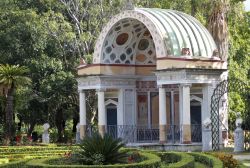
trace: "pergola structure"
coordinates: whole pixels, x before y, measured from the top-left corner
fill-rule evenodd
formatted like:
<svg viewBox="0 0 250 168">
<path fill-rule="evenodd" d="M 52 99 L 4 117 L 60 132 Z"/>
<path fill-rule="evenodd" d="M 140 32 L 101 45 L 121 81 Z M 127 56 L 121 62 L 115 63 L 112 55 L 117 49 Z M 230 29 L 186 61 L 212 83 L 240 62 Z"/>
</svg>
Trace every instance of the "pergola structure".
<svg viewBox="0 0 250 168">
<path fill-rule="evenodd" d="M 147 8 L 137 8 L 130 10 L 126 10 L 113 17 L 103 29 L 96 43 L 93 60 L 93 64 L 83 64 L 78 67 L 78 88 L 80 95 L 80 132 L 82 139 L 85 135 L 87 129 L 86 116 L 85 90 L 95 89 L 98 96 L 98 125 L 100 134 L 109 133 L 117 137 L 121 137 L 127 142 L 151 142 L 187 144 L 203 142 L 203 149 L 208 151 L 211 147 L 211 130 L 209 125 L 210 117 L 210 106 L 211 96 L 217 83 L 227 78 L 227 62 L 219 58 L 215 43 L 212 37 L 205 27 L 197 20 L 191 16 L 181 12 L 172 10 Z M 227 128 L 227 110 L 226 105 L 227 99 L 226 94 L 221 104 L 221 115 L 223 118 L 223 123 Z M 221 141 L 226 140 L 226 136 L 221 136 Z"/>
</svg>

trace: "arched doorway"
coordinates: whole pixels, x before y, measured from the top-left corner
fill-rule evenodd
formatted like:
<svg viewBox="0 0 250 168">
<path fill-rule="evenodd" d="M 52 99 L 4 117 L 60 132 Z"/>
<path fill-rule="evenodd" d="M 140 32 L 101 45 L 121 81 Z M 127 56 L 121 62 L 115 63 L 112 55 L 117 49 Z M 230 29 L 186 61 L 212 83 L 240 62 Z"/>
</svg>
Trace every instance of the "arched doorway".
<svg viewBox="0 0 250 168">
<path fill-rule="evenodd" d="M 191 141 L 194 142 L 202 142 L 202 121 L 202 114 L 201 116 L 202 110 L 202 99 L 196 96 L 192 95 L 190 98 L 190 110 L 191 128 Z"/>
<path fill-rule="evenodd" d="M 246 122 L 246 118 L 250 118 L 250 88 L 247 84 L 242 81 L 234 78 L 232 79 L 225 80 L 219 83 L 214 90 L 213 94 L 211 98 L 211 109 L 212 137 L 212 148 L 215 152 L 215 150 L 219 150 L 220 136 L 220 128 L 221 122 L 219 114 L 219 110 L 220 106 L 219 104 L 221 99 L 224 94 L 231 92 L 235 92 L 240 93 L 245 102 L 246 107 L 245 108 L 245 116 L 243 116 L 244 120 L 245 130 L 249 130 L 250 128 L 250 124 Z M 248 143 L 249 145 L 249 142 L 245 142 Z"/>
<path fill-rule="evenodd" d="M 117 123 L 117 108 L 118 102 L 117 102 L 113 100 L 110 99 L 105 102 L 106 107 L 107 119 L 107 134 L 111 135 L 113 138 L 117 138 L 117 129 L 118 131 L 117 126 L 118 128 Z"/>
</svg>

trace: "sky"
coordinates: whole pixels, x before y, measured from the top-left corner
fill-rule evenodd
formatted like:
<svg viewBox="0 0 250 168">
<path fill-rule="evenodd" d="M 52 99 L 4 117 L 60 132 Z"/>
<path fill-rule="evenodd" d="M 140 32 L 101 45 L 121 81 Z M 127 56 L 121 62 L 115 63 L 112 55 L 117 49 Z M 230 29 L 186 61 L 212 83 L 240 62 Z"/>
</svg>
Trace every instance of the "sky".
<svg viewBox="0 0 250 168">
<path fill-rule="evenodd" d="M 246 11 L 250 11 L 250 0 L 246 0 L 244 3 L 245 5 L 245 9 Z"/>
</svg>

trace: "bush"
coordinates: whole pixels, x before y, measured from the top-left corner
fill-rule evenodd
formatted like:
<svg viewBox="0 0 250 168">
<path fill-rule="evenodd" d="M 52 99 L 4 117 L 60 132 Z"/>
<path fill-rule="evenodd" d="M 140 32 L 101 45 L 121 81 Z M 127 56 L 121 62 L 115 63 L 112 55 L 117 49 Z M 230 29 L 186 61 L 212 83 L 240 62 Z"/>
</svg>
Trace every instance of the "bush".
<svg viewBox="0 0 250 168">
<path fill-rule="evenodd" d="M 240 165 L 237 160 L 233 158 L 233 155 L 224 153 L 211 153 L 212 155 L 218 158 L 223 162 L 223 166 L 229 168 L 239 168 L 240 166 Z"/>
<path fill-rule="evenodd" d="M 142 161 L 143 162 L 128 164 L 123 164 L 105 165 L 64 165 L 66 164 L 58 165 L 60 164 L 54 165 L 51 163 L 56 162 L 59 160 L 63 158 L 51 158 L 35 160 L 32 160 L 26 163 L 27 167 L 34 168 L 58 168 L 56 167 L 65 168 L 70 168 L 68 167 L 75 168 L 101 168 L 99 167 L 106 168 L 160 168 L 160 164 L 161 160 L 157 155 L 149 153 L 146 153 L 138 152 L 146 159 Z"/>
<path fill-rule="evenodd" d="M 1 167 L 6 168 L 21 168 L 25 167 L 24 164 L 25 166 L 25 162 L 29 161 L 27 160 L 15 160 L 17 161 L 13 161 L 6 164 L 2 164 L 2 166 L 0 163 L 0 168 L 3 168 Z"/>
<path fill-rule="evenodd" d="M 97 164 L 102 165 L 118 163 L 124 162 L 124 160 L 123 159 L 127 157 L 126 151 L 120 151 L 121 148 L 125 146 L 121 139 L 113 139 L 110 135 L 106 134 L 105 134 L 103 138 L 100 134 L 95 134 L 91 137 L 86 137 L 79 146 L 80 146 L 80 150 L 78 151 L 79 157 L 79 158 L 84 164 L 91 165 L 95 165 Z"/>
<path fill-rule="evenodd" d="M 9 162 L 9 159 L 5 158 L 1 158 L 3 159 L 0 158 L 0 166 L 1 164 L 5 164 Z"/>
<path fill-rule="evenodd" d="M 196 162 L 199 162 L 205 165 L 208 165 L 209 167 L 222 168 L 223 168 L 223 164 L 222 161 L 210 155 L 207 155 L 203 153 L 199 153 L 191 152 L 193 153 L 188 153 L 193 156 Z"/>
<path fill-rule="evenodd" d="M 160 156 L 163 163 L 161 167 L 164 168 L 193 168 L 194 166 L 194 157 L 191 156 L 185 153 L 175 152 L 161 152 L 157 154 Z"/>
</svg>

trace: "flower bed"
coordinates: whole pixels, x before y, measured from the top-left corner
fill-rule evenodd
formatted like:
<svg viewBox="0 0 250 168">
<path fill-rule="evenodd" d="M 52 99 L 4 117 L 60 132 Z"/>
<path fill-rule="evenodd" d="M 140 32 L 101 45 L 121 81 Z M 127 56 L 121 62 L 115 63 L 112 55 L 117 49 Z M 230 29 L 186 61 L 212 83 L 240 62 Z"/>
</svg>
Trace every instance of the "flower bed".
<svg viewBox="0 0 250 168">
<path fill-rule="evenodd" d="M 33 167 L 38 168 L 44 168 L 55 167 L 66 168 L 70 167 L 74 168 L 78 167 L 85 168 L 97 168 L 101 167 L 106 168 L 156 168 L 160 167 L 161 160 L 158 156 L 154 154 L 148 153 L 139 152 L 145 159 L 142 161 L 138 163 L 119 164 L 109 165 L 77 165 L 71 164 L 65 165 L 62 161 L 62 163 L 63 164 L 59 165 L 58 159 L 62 159 L 59 157 L 55 158 L 51 158 L 43 159 L 32 160 L 26 163 L 27 166 L 33 168 Z M 58 164 L 54 165 L 56 164 L 52 164 L 56 162 Z"/>
</svg>

